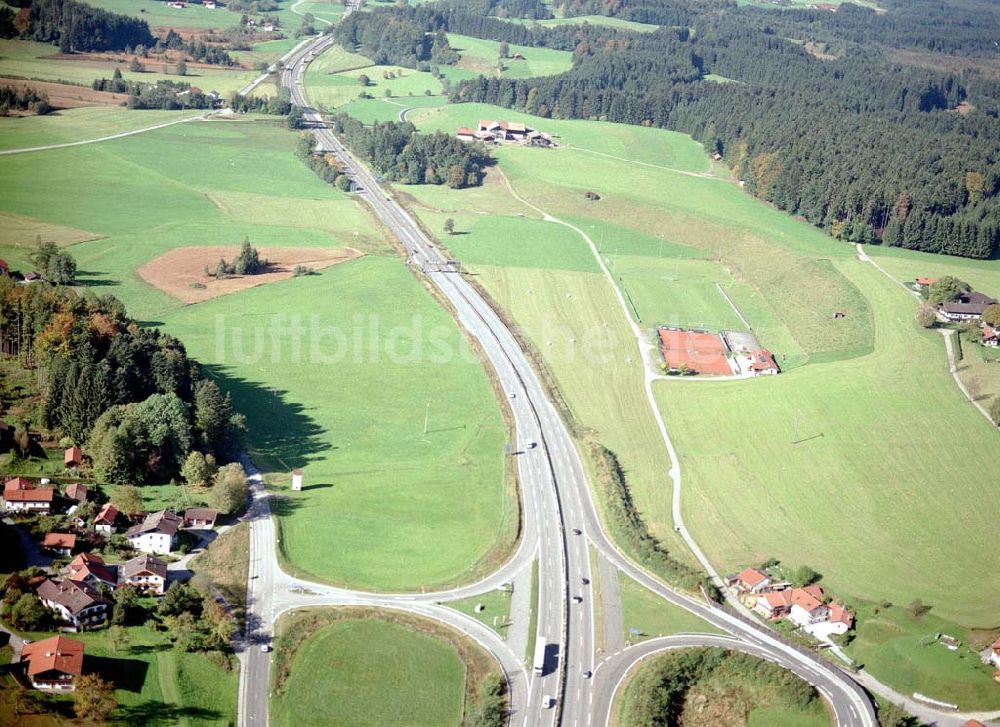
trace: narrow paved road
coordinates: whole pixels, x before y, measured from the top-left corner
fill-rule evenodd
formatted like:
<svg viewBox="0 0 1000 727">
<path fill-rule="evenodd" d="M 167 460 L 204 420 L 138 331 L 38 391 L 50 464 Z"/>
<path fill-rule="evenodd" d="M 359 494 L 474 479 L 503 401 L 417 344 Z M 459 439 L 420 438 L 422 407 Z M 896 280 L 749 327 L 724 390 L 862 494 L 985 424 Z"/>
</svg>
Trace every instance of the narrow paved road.
<svg viewBox="0 0 1000 727">
<path fill-rule="evenodd" d="M 214 111 L 195 116 L 171 121 L 147 127 L 91 139 L 33 147 L 4 150 L 0 151 L 0 155 L 12 155 L 36 152 L 80 146 L 109 141 L 145 133 L 179 124 L 204 120 L 218 112 Z"/>
</svg>

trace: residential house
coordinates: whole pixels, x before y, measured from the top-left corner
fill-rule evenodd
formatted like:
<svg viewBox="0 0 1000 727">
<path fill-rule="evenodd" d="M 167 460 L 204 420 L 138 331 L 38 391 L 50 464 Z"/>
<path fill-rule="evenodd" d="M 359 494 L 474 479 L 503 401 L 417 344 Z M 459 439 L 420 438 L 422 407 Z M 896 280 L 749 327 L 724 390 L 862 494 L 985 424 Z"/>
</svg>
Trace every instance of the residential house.
<svg viewBox="0 0 1000 727">
<path fill-rule="evenodd" d="M 476 138 L 476 134 L 475 130 L 465 127 L 457 129 L 456 136 L 459 140 L 464 141 L 474 141 Z"/>
<path fill-rule="evenodd" d="M 776 620 L 788 616 L 792 604 L 791 597 L 791 593 L 788 589 L 779 591 L 772 591 L 760 594 L 757 598 L 754 608 L 755 611 L 766 618 L 772 619 Z"/>
<path fill-rule="evenodd" d="M 94 524 L 95 530 L 109 536 L 114 533 L 116 528 L 116 522 L 121 512 L 111 503 L 106 503 L 102 508 L 95 519 Z"/>
<path fill-rule="evenodd" d="M 113 589 L 119 584 L 114 568 L 106 564 L 101 556 L 85 552 L 77 555 L 64 570 L 69 579 L 90 584 L 94 586 L 106 586 Z"/>
<path fill-rule="evenodd" d="M 33 488 L 9 491 L 5 489 L 4 496 L 4 505 L 7 510 L 25 512 L 37 512 L 50 513 L 54 494 L 53 488 Z"/>
<path fill-rule="evenodd" d="M 83 484 L 69 484 L 65 491 L 65 497 L 69 500 L 75 501 L 78 504 L 85 503 L 88 499 L 89 492 L 87 486 Z"/>
<path fill-rule="evenodd" d="M 984 294 L 973 291 L 966 291 L 959 294 L 956 300 L 943 303 L 938 306 L 938 311 L 946 320 L 954 322 L 958 321 L 979 320 L 987 307 L 998 301 Z"/>
<path fill-rule="evenodd" d="M 171 553 L 177 543 L 177 533 L 183 523 L 183 519 L 173 512 L 165 510 L 147 515 L 143 522 L 128 529 L 125 535 L 134 548 L 145 553 Z"/>
<path fill-rule="evenodd" d="M 67 469 L 78 467 L 83 463 L 83 454 L 80 448 L 75 446 L 67 448 L 64 452 L 64 467 Z"/>
<path fill-rule="evenodd" d="M 794 588 L 791 593 L 791 607 L 788 615 L 792 622 L 799 626 L 805 626 L 829 620 L 830 615 L 830 608 L 822 600 L 824 594 L 822 588 L 814 584 L 803 588 Z"/>
<path fill-rule="evenodd" d="M 219 514 L 217 510 L 210 508 L 196 508 L 189 508 L 185 511 L 183 516 L 184 528 L 189 529 L 210 529 L 214 528 L 216 520 Z"/>
<path fill-rule="evenodd" d="M 981 345 L 989 347 L 1000 347 L 1000 331 L 997 329 L 986 324 L 983 323 Z"/>
<path fill-rule="evenodd" d="M 8 492 L 27 490 L 35 488 L 35 483 L 23 477 L 15 477 L 4 482 L 4 494 L 6 498 Z"/>
<path fill-rule="evenodd" d="M 48 579 L 39 586 L 37 593 L 43 604 L 54 611 L 65 621 L 69 623 L 77 630 L 104 623 L 107 619 L 111 603 L 98 589 L 88 583 L 65 579 L 58 582 Z"/>
<path fill-rule="evenodd" d="M 19 660 L 26 665 L 27 675 L 33 687 L 37 689 L 59 691 L 70 691 L 74 689 L 76 680 L 83 672 L 84 646 L 83 642 L 60 635 L 23 645 Z"/>
<path fill-rule="evenodd" d="M 759 349 L 751 353 L 751 362 L 750 371 L 754 376 L 767 375 L 774 375 L 779 374 L 780 370 L 772 354 L 767 349 Z"/>
<path fill-rule="evenodd" d="M 937 278 L 921 277 L 916 277 L 915 282 L 916 286 L 920 288 L 927 288 L 937 282 Z"/>
<path fill-rule="evenodd" d="M 830 602 L 829 607 L 829 617 L 828 622 L 831 626 L 830 631 L 833 633 L 841 634 L 845 633 L 853 627 L 854 621 L 854 615 L 842 605 Z"/>
<path fill-rule="evenodd" d="M 770 585 L 771 581 L 770 577 L 766 574 L 754 568 L 748 568 L 730 579 L 732 584 L 741 592 L 760 593 Z"/>
<path fill-rule="evenodd" d="M 999 638 L 991 645 L 988 658 L 990 663 L 1000 668 L 1000 638 Z"/>
<path fill-rule="evenodd" d="M 158 558 L 144 554 L 131 559 L 122 565 L 120 571 L 121 576 L 119 586 L 132 586 L 142 591 L 156 595 L 161 595 L 165 592 L 167 577 L 167 564 Z"/>
<path fill-rule="evenodd" d="M 45 534 L 42 543 L 43 548 L 58 554 L 67 556 L 71 555 L 76 545 L 76 535 L 67 533 L 50 532 Z"/>
</svg>

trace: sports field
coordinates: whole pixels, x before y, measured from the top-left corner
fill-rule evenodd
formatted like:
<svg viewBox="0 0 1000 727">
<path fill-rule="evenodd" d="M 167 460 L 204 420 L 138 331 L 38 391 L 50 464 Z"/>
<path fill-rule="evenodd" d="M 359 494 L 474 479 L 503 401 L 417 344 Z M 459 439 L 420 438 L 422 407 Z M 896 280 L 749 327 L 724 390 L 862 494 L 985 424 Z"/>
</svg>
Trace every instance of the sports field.
<svg viewBox="0 0 1000 727">
<path fill-rule="evenodd" d="M 270 701 L 271 723 L 290 726 L 316 723 L 319 716 L 324 724 L 357 727 L 405 723 L 409 725 L 428 727 L 461 723 L 465 675 L 463 663 L 453 647 L 429 635 L 398 624 L 371 619 L 337 621 L 318 630 L 296 650 L 288 667 L 288 676 Z M 283 641 L 279 635 L 277 650 L 282 651 Z"/>
<path fill-rule="evenodd" d="M 283 530 L 282 551 L 292 569 L 356 586 L 396 590 L 453 582 L 486 567 L 509 546 L 516 523 L 516 504 L 504 475 L 505 429 L 486 375 L 453 322 L 394 255 L 376 224 L 355 200 L 320 182 L 292 153 L 296 138 L 277 122 L 247 120 L 186 124 L 102 144 L 0 158 L 0 211 L 20 215 L 19 247 L 0 246 L 0 256 L 18 266 L 40 230 L 32 221 L 59 225 L 61 234 L 101 238 L 72 245 L 84 285 L 119 296 L 139 320 L 158 323 L 175 333 L 233 396 L 249 420 L 249 446 L 263 466 L 282 472 L 305 465 L 309 486 L 278 509 Z M 247 235 L 266 258 L 268 247 L 357 248 L 369 257 L 322 271 L 320 275 L 294 278 L 189 307 L 141 281 L 135 269 L 170 250 L 195 245 L 237 244 Z M 303 331 L 287 316 L 298 313 Z"/>
</svg>

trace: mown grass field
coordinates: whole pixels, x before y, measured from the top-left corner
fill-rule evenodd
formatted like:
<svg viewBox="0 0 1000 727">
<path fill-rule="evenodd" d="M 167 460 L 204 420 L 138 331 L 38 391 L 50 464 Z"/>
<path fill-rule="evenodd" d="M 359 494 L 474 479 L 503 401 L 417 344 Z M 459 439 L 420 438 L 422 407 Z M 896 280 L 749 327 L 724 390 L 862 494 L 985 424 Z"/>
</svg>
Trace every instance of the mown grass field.
<svg viewBox="0 0 1000 727">
<path fill-rule="evenodd" d="M 846 649 L 848 654 L 867 669 L 876 674 L 893 673 L 897 689 L 906 693 L 918 692 L 951 703 L 956 703 L 964 710 L 1000 710 L 1000 690 L 991 676 L 996 668 L 982 663 L 977 652 L 995 639 L 995 633 L 983 634 L 972 633 L 934 615 L 936 608 L 918 618 L 913 617 L 904 603 L 887 608 L 866 603 L 859 607 L 859 625 L 856 637 Z M 961 646 L 953 652 L 936 638 L 939 633 L 960 640 Z"/>
<path fill-rule="evenodd" d="M 559 74 L 569 70 L 572 65 L 572 52 L 514 45 L 509 45 L 509 57 L 503 60 L 503 70 L 500 75 L 507 78 L 528 78 Z M 480 75 L 494 76 L 498 73 L 499 51 L 500 42 L 461 35 L 449 32 L 448 37 L 450 46 L 461 55 L 461 59 L 457 65 L 459 69 L 467 71 L 470 78 Z M 512 58 L 516 54 L 522 54 L 522 59 Z M 462 80 L 460 74 L 455 80 Z M 446 76 L 450 69 L 445 69 Z"/>
<path fill-rule="evenodd" d="M 408 725 L 461 724 L 464 712 L 470 708 L 485 678 L 498 673 L 496 662 L 476 644 L 454 630 L 436 622 L 397 611 L 351 608 L 297 610 L 281 617 L 276 628 L 275 659 L 272 670 L 271 722 L 280 725 L 315 724 L 319 714 L 324 724 L 360 726 L 404 723 Z"/>
<path fill-rule="evenodd" d="M 44 116 L 13 117 L 0 122 L 0 150 L 15 149 L 88 140 L 144 128 L 179 119 L 189 118 L 203 114 L 204 110 L 170 111 L 139 111 L 116 107 L 85 107 L 60 111 Z M 0 230 L 0 235 L 5 235 L 7 230 Z"/>
<path fill-rule="evenodd" d="M 215 90 L 225 95 L 243 87 L 257 76 L 257 71 L 219 67 L 189 67 L 189 73 L 183 77 L 170 73 L 147 72 L 137 73 L 128 70 L 128 63 L 96 60 L 52 58 L 58 53 L 58 48 L 54 45 L 17 40 L 0 40 L 0 75 L 18 78 L 65 82 L 90 87 L 94 80 L 112 77 L 116 68 L 120 70 L 125 80 L 152 83 L 164 80 L 189 83 L 205 90 Z M 151 4 L 165 7 L 165 3 L 149 0 Z M 228 11 L 213 11 L 220 14 Z"/>
<path fill-rule="evenodd" d="M 330 109 L 336 109 L 358 99 L 362 91 L 378 99 L 386 98 L 386 92 L 403 103 L 410 97 L 424 97 L 429 89 L 432 96 L 441 95 L 441 82 L 429 73 L 396 66 L 370 65 L 359 68 L 331 73 L 311 64 L 305 77 L 310 101 Z M 360 85 L 359 79 L 363 74 L 371 80 L 368 86 Z M 393 73 L 395 78 L 384 78 L 387 73 Z"/>
<path fill-rule="evenodd" d="M 832 723 L 818 695 L 805 705 L 800 702 L 798 693 L 776 680 L 776 673 L 784 675 L 780 668 L 750 659 L 749 664 L 759 663 L 763 669 L 756 670 L 727 661 L 717 670 L 707 675 L 700 675 L 688 688 L 683 698 L 682 712 L 685 724 L 745 724 L 752 727 L 827 727 Z M 638 711 L 640 696 L 655 688 L 654 676 L 658 662 L 675 659 L 683 652 L 670 651 L 643 661 L 640 666 L 629 673 L 623 689 L 618 692 L 612 712 L 612 722 L 619 727 L 639 723 L 646 715 Z"/>
<path fill-rule="evenodd" d="M 654 32 L 659 26 L 620 19 L 620 18 L 598 15 L 586 15 L 569 18 L 559 18 L 537 21 L 539 25 L 546 27 L 553 27 L 561 25 L 573 25 L 584 24 L 599 25 L 637 32 Z M 533 21 L 519 20 L 512 20 L 512 22 L 519 22 L 529 24 Z"/>
<path fill-rule="evenodd" d="M 825 575 L 824 583 L 846 596 L 906 603 L 920 596 L 939 616 L 968 625 L 995 626 L 1000 584 L 985 571 L 981 554 L 990 548 L 989 525 L 1000 505 L 992 464 L 997 433 L 962 397 L 948 374 L 940 335 L 918 329 L 913 319 L 913 301 L 872 266 L 846 260 L 837 267 L 865 292 L 875 314 L 875 353 L 830 365 L 809 366 L 766 380 L 703 385 L 667 381 L 655 389 L 681 461 L 686 522 L 710 558 L 727 571 L 774 556 L 791 565 L 807 564 Z"/>
<path fill-rule="evenodd" d="M 199 29 L 235 27 L 240 25 L 241 13 L 228 11 L 224 8 L 208 9 L 201 5 L 189 4 L 183 9 L 170 7 L 158 0 L 84 0 L 85 4 L 108 11 L 145 20 L 151 28 L 195 28 Z M 292 3 L 286 0 L 285 8 Z"/>
<path fill-rule="evenodd" d="M 659 597 L 624 574 L 619 574 L 619 584 L 623 613 L 624 638 L 631 643 L 637 643 L 646 639 L 680 633 L 703 633 L 718 634 L 723 632 L 707 622 Z M 638 636 L 630 632 L 633 627 L 641 632 Z"/>
<path fill-rule="evenodd" d="M 80 279 L 95 292 L 117 294 L 139 320 L 161 324 L 177 336 L 233 396 L 250 421 L 248 444 L 262 466 L 281 472 L 305 465 L 309 487 L 281 507 L 282 551 L 292 569 L 355 586 L 399 590 L 456 581 L 501 557 L 516 528 L 516 503 L 504 474 L 505 429 L 484 370 L 451 320 L 393 254 L 379 227 L 355 199 L 321 183 L 292 153 L 296 137 L 279 126 L 252 120 L 183 125 L 98 145 L 0 158 L 0 210 L 102 237 L 70 247 L 79 264 Z M 268 245 L 355 247 L 370 255 L 351 264 L 187 307 L 141 281 L 133 270 L 167 250 L 183 246 L 239 242 L 247 235 L 266 257 Z M 21 247 L 0 246 L 0 256 L 13 262 L 36 237 L 30 225 L 22 225 Z M 428 432 L 423 431 L 426 404 L 430 403 Z"/>
</svg>

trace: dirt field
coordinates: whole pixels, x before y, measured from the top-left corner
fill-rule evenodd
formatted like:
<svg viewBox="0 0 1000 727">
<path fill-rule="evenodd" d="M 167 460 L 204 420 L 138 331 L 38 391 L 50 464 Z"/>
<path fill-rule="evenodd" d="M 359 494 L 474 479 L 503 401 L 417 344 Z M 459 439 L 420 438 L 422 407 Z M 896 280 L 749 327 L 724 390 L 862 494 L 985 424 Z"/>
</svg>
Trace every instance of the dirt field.
<svg viewBox="0 0 1000 727">
<path fill-rule="evenodd" d="M 1 79 L 0 85 L 19 90 L 30 88 L 47 95 L 50 105 L 55 108 L 62 109 L 100 105 L 123 105 L 127 99 L 127 94 L 119 94 L 97 91 L 87 87 L 34 80 L 30 81 L 7 79 Z"/>
<path fill-rule="evenodd" d="M 260 255 L 270 261 L 268 272 L 247 276 L 234 276 L 220 280 L 205 275 L 204 269 L 214 270 L 221 257 L 231 261 L 239 252 L 239 246 L 205 246 L 174 249 L 140 267 L 137 272 L 144 281 L 186 304 L 196 303 L 261 285 L 291 278 L 296 264 L 317 270 L 360 257 L 363 253 L 353 248 L 296 248 L 282 247 L 260 248 Z"/>
<path fill-rule="evenodd" d="M 672 369 L 677 369 L 683 363 L 691 370 L 703 374 L 732 376 L 733 372 L 726 358 L 726 349 L 720 336 L 716 334 L 684 330 L 661 328 L 659 332 L 662 353 L 667 364 Z"/>
</svg>

